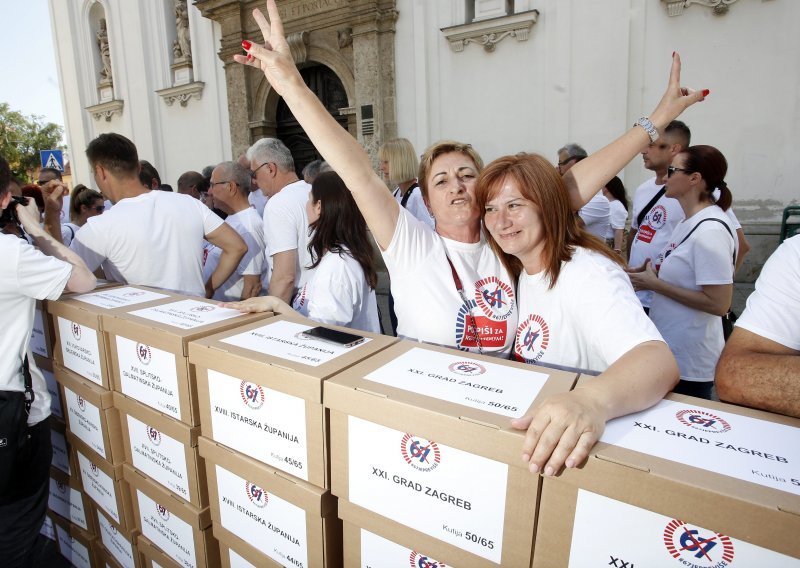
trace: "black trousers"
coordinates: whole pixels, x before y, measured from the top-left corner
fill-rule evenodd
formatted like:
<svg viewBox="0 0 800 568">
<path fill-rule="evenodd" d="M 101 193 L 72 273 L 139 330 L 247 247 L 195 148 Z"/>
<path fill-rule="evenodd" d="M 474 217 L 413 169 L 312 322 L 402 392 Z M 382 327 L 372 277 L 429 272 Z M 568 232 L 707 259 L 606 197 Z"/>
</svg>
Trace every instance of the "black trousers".
<svg viewBox="0 0 800 568">
<path fill-rule="evenodd" d="M 18 452 L 8 492 L 0 496 L 0 563 L 5 568 L 27 568 L 32 566 L 34 557 L 34 545 L 43 524 L 49 497 L 49 468 L 52 457 L 52 450 L 49 418 L 28 428 L 26 444 Z"/>
<path fill-rule="evenodd" d="M 705 381 L 701 382 L 697 381 L 687 381 L 681 379 L 672 392 L 704 399 L 708 400 L 712 400 L 712 389 L 715 381 Z"/>
</svg>

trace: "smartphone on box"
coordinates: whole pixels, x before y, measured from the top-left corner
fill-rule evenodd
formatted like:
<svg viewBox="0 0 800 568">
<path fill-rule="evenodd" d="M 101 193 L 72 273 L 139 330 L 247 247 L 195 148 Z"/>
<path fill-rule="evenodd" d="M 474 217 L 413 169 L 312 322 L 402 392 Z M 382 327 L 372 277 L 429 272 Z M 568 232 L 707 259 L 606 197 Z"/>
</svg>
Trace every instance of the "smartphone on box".
<svg viewBox="0 0 800 568">
<path fill-rule="evenodd" d="M 317 326 L 302 333 L 306 337 L 340 345 L 349 348 L 364 342 L 366 338 L 355 334 L 339 331 L 321 326 Z"/>
</svg>

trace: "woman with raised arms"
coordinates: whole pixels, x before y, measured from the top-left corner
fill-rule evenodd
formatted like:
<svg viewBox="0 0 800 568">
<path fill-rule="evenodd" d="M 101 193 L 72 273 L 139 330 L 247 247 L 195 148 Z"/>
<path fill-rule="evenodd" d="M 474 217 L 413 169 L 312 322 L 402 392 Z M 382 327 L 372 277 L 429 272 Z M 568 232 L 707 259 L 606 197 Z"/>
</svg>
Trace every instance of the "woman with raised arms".
<svg viewBox="0 0 800 568">
<path fill-rule="evenodd" d="M 235 55 L 236 61 L 262 70 L 270 84 L 285 101 L 318 150 L 351 190 L 354 198 L 382 252 L 392 280 L 392 291 L 399 321 L 398 332 L 402 337 L 488 354 L 507 356 L 511 351 L 517 320 L 516 298 L 513 289 L 513 279 L 482 236 L 479 211 L 475 196 L 475 180 L 482 166 L 479 155 L 467 144 L 445 142 L 430 147 L 421 160 L 419 181 L 423 196 L 435 220 L 435 233 L 402 209 L 373 169 L 370 158 L 355 139 L 335 122 L 312 91 L 307 88 L 294 64 L 274 0 L 267 0 L 269 20 L 257 9 L 252 12 L 266 41 L 263 46 L 244 41 L 243 46 L 248 55 Z M 679 60 L 675 55 L 669 88 L 649 120 L 643 120 L 611 144 L 571 168 L 564 178 L 573 209 L 578 209 L 645 147 L 656 133 L 691 104 L 701 99 L 701 93 L 692 93 L 679 87 Z"/>
</svg>

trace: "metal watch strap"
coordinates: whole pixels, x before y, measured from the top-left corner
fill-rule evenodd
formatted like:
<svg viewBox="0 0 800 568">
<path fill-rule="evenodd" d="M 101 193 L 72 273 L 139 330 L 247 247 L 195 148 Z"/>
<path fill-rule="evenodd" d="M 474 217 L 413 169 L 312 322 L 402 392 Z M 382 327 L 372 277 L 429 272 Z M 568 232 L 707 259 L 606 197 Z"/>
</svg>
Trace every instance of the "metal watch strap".
<svg viewBox="0 0 800 568">
<path fill-rule="evenodd" d="M 643 128 L 648 135 L 651 143 L 655 143 L 659 138 L 659 134 L 657 130 L 653 124 L 648 117 L 640 117 L 634 124 L 634 126 L 639 126 Z"/>
</svg>

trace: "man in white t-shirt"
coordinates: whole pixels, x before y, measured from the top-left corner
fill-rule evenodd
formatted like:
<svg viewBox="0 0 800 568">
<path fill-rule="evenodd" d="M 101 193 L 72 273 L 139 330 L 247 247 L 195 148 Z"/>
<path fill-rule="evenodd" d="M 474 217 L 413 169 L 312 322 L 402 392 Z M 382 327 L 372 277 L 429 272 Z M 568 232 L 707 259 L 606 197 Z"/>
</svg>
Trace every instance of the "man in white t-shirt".
<svg viewBox="0 0 800 568">
<path fill-rule="evenodd" d="M 586 230 L 601 239 L 605 240 L 605 235 L 610 225 L 611 210 L 609 200 L 603 195 L 601 187 L 591 200 L 578 211 L 578 215 L 583 222 Z M 557 168 L 562 176 L 577 163 L 587 157 L 587 151 L 581 146 L 570 142 L 558 150 L 558 159 Z"/>
<path fill-rule="evenodd" d="M 257 296 L 261 289 L 262 272 L 265 259 L 265 245 L 262 219 L 248 201 L 250 172 L 236 162 L 228 161 L 220 163 L 212 172 L 209 191 L 215 203 L 227 216 L 225 220 L 242 238 L 248 246 L 248 250 L 230 277 L 214 292 L 213 299 L 224 301 L 237 301 Z M 204 279 L 208 279 L 218 265 L 221 250 L 214 245 L 208 250 L 203 270 Z"/>
<path fill-rule="evenodd" d="M 56 180 L 61 183 L 62 179 L 62 173 L 58 170 L 54 168 L 42 168 L 39 172 L 37 180 L 37 185 L 43 187 L 51 181 Z M 62 202 L 62 206 L 59 212 L 59 219 L 60 223 L 64 224 L 70 221 L 70 195 L 66 190 L 64 186 L 65 192 Z"/>
<path fill-rule="evenodd" d="M 50 398 L 45 381 L 35 362 L 29 347 L 33 325 L 36 300 L 58 299 L 64 289 L 86 293 L 95 287 L 96 279 L 80 258 L 43 230 L 39 223 L 39 211 L 32 199 L 26 208 L 11 202 L 12 196 L 7 187 L 10 173 L 7 161 L 0 155 L 0 212 L 13 207 L 20 223 L 38 249 L 16 235 L 0 234 L 0 257 L 4 265 L 0 273 L 0 348 L 0 389 L 3 393 L 0 406 L 3 417 L 0 430 L 0 557 L 5 567 L 32 566 L 35 543 L 48 505 L 49 470 L 52 454 L 49 423 Z M 26 362 L 33 398 L 28 409 L 24 401 Z M 50 181 L 61 192 L 66 186 Z"/>
<path fill-rule="evenodd" d="M 107 278 L 124 283 L 150 286 L 175 291 L 189 295 L 209 297 L 231 276 L 248 247 L 237 233 L 197 199 L 168 191 L 154 191 L 143 186 L 139 179 L 139 161 L 134 143 L 117 133 L 101 134 L 88 145 L 86 152 L 98 188 L 116 204 L 110 212 L 90 218 L 76 235 L 71 246 L 93 271 L 101 265 Z M 203 238 L 223 250 L 217 268 L 208 280 L 202 280 Z"/>
<path fill-rule="evenodd" d="M 641 267 L 649 258 L 654 264 L 654 269 L 658 269 L 654 262 L 667 244 L 675 228 L 685 217 L 680 204 L 676 199 L 665 196 L 663 190 L 666 182 L 667 170 L 674 157 L 690 144 L 691 132 L 683 122 L 675 120 L 668 125 L 659 139 L 647 147 L 642 153 L 645 168 L 655 172 L 655 176 L 641 184 L 635 191 L 633 199 L 631 227 L 628 238 L 629 267 Z M 649 311 L 654 292 L 648 290 L 636 292 L 645 310 Z"/>
<path fill-rule="evenodd" d="M 263 138 L 248 149 L 247 156 L 250 161 L 250 168 L 260 189 L 269 199 L 264 210 L 264 230 L 268 256 L 271 268 L 271 275 L 268 286 L 268 294 L 289 303 L 297 292 L 308 280 L 311 260 L 308 250 L 309 234 L 306 207 L 310 185 L 296 176 L 293 158 L 288 148 L 279 140 L 272 138 Z"/>
<path fill-rule="evenodd" d="M 715 379 L 720 400 L 800 418 L 800 234 L 783 242 L 766 262 L 756 283 L 755 291 L 748 298 L 746 308 L 727 342 L 717 365 Z"/>
</svg>

